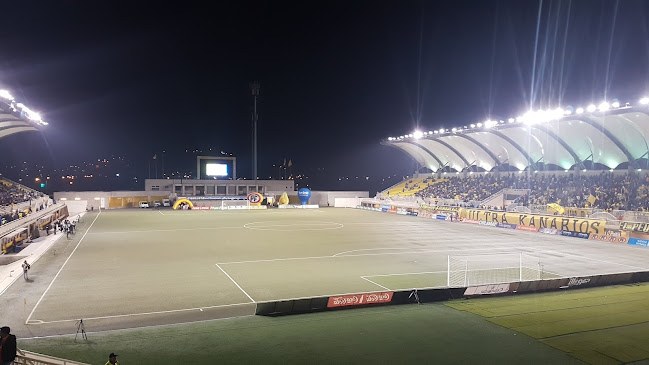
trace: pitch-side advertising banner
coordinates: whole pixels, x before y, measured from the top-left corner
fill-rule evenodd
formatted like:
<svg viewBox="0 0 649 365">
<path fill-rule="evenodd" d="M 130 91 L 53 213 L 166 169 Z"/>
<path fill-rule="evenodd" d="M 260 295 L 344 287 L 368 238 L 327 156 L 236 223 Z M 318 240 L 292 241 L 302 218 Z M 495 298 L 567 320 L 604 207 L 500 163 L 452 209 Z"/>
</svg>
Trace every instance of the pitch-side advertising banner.
<svg viewBox="0 0 649 365">
<path fill-rule="evenodd" d="M 382 303 L 390 303 L 394 292 L 378 292 L 376 293 L 372 293 L 349 295 L 345 295 L 335 296 L 329 297 L 328 303 L 327 307 L 331 308 L 333 307 L 350 306 L 371 304 Z"/>
<path fill-rule="evenodd" d="M 541 215 L 491 211 L 475 209 L 460 209 L 459 215 L 464 219 L 469 220 L 513 224 L 517 225 L 516 229 L 522 229 L 521 226 L 533 227 L 532 229 L 536 231 L 546 228 L 588 234 L 592 233 L 601 234 L 605 234 L 605 220 L 598 220 L 557 216 Z"/>
</svg>

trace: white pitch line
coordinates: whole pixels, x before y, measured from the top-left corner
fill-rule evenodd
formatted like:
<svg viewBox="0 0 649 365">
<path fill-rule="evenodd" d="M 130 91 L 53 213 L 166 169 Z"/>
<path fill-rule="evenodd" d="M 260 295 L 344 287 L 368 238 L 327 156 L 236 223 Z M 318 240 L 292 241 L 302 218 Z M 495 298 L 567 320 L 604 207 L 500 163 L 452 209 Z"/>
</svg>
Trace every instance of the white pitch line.
<svg viewBox="0 0 649 365">
<path fill-rule="evenodd" d="M 371 280 L 366 278 L 366 277 L 361 276 L 361 278 L 369 282 L 382 288 L 386 290 L 390 291 L 392 290 L 388 288 L 375 282 Z"/>
<path fill-rule="evenodd" d="M 220 267 L 218 263 L 214 265 L 216 265 L 235 285 L 252 301 L 250 302 L 256 303 L 254 299 L 235 281 L 225 270 Z"/>
<path fill-rule="evenodd" d="M 251 305 L 250 301 L 245 303 L 240 303 L 221 305 L 209 306 L 192 308 L 188 308 L 172 310 L 160 311 L 137 313 L 106 316 L 93 317 L 83 318 L 85 320 L 91 320 L 108 319 L 129 317 L 136 316 L 163 314 L 197 310 L 201 311 L 205 309 L 209 309 L 227 307 L 237 306 L 244 305 Z M 46 324 L 78 321 L 78 319 L 68 319 L 64 320 L 45 321 L 39 320 L 31 320 L 32 324 Z"/>
<path fill-rule="evenodd" d="M 447 273 L 447 271 L 435 271 L 431 272 L 421 272 L 407 273 L 387 274 L 371 275 L 367 275 L 363 276 L 364 278 L 369 277 L 381 277 L 394 276 L 413 275 L 425 274 L 438 273 Z"/>
<path fill-rule="evenodd" d="M 153 230 L 119 231 L 114 231 L 94 232 L 89 234 L 120 234 L 139 233 L 162 232 L 188 231 L 203 230 L 208 230 L 231 229 L 239 229 L 244 227 L 242 226 L 225 226 L 223 227 L 204 227 L 190 228 L 168 229 Z"/>
<path fill-rule="evenodd" d="M 27 324 L 36 309 L 55 281 L 61 272 L 75 252 L 82 242 L 88 233 L 90 229 L 94 224 L 102 212 L 100 211 L 94 219 L 71 253 L 58 271 L 53 279 L 39 299 L 36 304 L 31 311 L 25 322 Z"/>
<path fill-rule="evenodd" d="M 216 321 L 227 320 L 244 317 L 255 317 L 255 314 L 251 314 L 249 315 L 245 315 L 234 317 L 228 317 L 209 319 L 176 323 L 153 325 L 134 327 L 122 328 L 118 329 L 95 331 L 86 331 L 87 334 L 93 334 L 106 333 L 126 331 L 133 330 L 140 330 L 144 329 L 165 327 L 185 325 L 186 324 L 190 324 L 208 322 Z M 24 340 L 29 340 L 51 338 L 62 337 L 75 336 L 74 332 L 67 334 L 49 335 L 43 336 L 25 337 L 21 337 L 21 341 Z M 249 302 L 244 304 L 250 304 Z"/>
<path fill-rule="evenodd" d="M 159 210 L 158 211 L 159 213 L 164 216 L 165 214 L 161 212 L 163 211 Z"/>
<path fill-rule="evenodd" d="M 331 255 L 325 256 L 301 257 L 285 258 L 268 259 L 225 262 L 220 262 L 219 265 L 235 264 L 252 263 L 265 262 L 284 261 L 301 260 L 316 259 L 360 257 L 365 256 L 372 256 L 395 255 L 431 252 L 449 252 L 466 251 L 466 249 L 444 250 L 430 250 L 422 248 L 416 251 L 400 252 L 377 253 L 361 254 L 349 255 L 335 256 Z M 493 248 L 477 249 L 475 251 L 507 250 L 507 253 L 511 253 L 511 247 L 491 247 Z"/>
</svg>

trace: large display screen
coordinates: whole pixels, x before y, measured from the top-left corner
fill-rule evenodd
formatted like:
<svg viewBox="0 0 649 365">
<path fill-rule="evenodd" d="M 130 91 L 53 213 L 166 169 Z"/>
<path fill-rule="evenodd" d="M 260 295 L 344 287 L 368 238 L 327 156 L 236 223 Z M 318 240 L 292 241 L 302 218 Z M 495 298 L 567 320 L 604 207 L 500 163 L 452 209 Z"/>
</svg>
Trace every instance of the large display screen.
<svg viewBox="0 0 649 365">
<path fill-rule="evenodd" d="M 228 176 L 228 165 L 223 163 L 207 163 L 205 166 L 205 173 L 206 175 L 211 177 L 216 176 Z"/>
</svg>

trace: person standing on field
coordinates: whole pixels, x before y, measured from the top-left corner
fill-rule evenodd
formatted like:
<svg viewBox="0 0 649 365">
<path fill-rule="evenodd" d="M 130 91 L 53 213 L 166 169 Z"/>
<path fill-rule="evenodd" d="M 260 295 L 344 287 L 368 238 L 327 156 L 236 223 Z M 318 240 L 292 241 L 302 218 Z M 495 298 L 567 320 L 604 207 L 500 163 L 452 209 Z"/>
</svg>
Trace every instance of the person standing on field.
<svg viewBox="0 0 649 365">
<path fill-rule="evenodd" d="M 24 275 L 24 279 L 27 280 L 28 280 L 28 270 L 32 268 L 31 267 L 27 262 L 25 259 L 22 265 Z"/>
</svg>

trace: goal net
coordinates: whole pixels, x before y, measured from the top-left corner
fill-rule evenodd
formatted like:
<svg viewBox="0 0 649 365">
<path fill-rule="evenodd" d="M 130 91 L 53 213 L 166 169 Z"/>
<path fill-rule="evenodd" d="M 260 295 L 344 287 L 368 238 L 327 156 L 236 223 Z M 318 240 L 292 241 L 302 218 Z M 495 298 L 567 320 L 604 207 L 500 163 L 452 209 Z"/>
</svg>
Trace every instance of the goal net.
<svg viewBox="0 0 649 365">
<path fill-rule="evenodd" d="M 250 207 L 250 203 L 247 199 L 245 200 L 222 200 L 221 203 L 221 210 L 225 210 L 244 209 L 249 209 Z"/>
<path fill-rule="evenodd" d="M 540 258 L 524 253 L 513 253 L 511 254 L 492 254 L 482 255 L 448 256 L 448 268 L 447 283 L 448 287 L 466 287 L 470 286 L 503 283 L 533 280 L 540 280 L 543 276 Z"/>
</svg>

